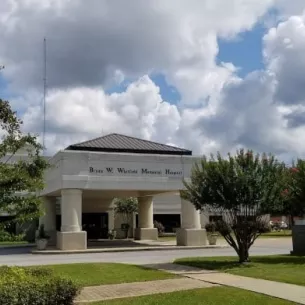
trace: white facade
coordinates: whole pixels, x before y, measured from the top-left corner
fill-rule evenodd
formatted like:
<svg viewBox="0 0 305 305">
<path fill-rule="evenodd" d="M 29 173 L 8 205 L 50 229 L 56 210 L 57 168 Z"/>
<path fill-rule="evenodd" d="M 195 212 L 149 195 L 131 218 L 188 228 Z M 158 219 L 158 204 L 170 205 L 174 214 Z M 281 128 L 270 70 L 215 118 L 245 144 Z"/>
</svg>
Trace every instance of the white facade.
<svg viewBox="0 0 305 305">
<path fill-rule="evenodd" d="M 114 217 L 113 202 L 114 198 L 131 197 L 137 197 L 139 202 L 138 215 L 138 227 L 135 228 L 135 219 L 132 220 L 131 226 L 136 229 L 130 234 L 137 239 L 157 239 L 157 230 L 154 226 L 153 221 L 154 214 L 175 214 L 181 216 L 181 228 L 177 228 L 177 245 L 202 245 L 206 243 L 206 234 L 202 227 L 203 219 L 193 205 L 180 199 L 180 190 L 184 189 L 183 179 L 188 180 L 193 165 L 198 159 L 189 155 L 161 154 L 135 153 L 101 152 L 70 150 L 60 151 L 48 160 L 51 166 L 45 174 L 45 187 L 41 194 L 45 210 L 45 214 L 40 220 L 51 237 L 50 243 L 63 250 L 87 249 L 87 232 L 84 228 L 83 218 L 86 214 L 95 215 L 103 213 L 107 215 L 107 229 L 116 229 L 121 224 L 121 220 Z M 27 157 L 26 149 L 14 156 L 14 160 Z M 60 217 L 60 228 L 56 225 Z"/>
<path fill-rule="evenodd" d="M 46 173 L 46 188 L 41 195 L 59 195 L 60 189 L 73 188 L 90 190 L 93 196 L 96 191 L 103 191 L 103 197 L 107 197 L 107 190 L 111 198 L 113 190 L 117 190 L 117 197 L 121 195 L 126 196 L 127 192 L 132 196 L 142 195 L 142 193 L 159 194 L 169 192 L 176 192 L 184 188 L 182 179 L 189 177 L 192 166 L 197 159 L 191 156 L 150 155 L 95 152 L 67 151 L 59 151 L 50 161 L 52 168 Z"/>
<path fill-rule="evenodd" d="M 154 214 L 179 214 L 180 216 L 181 210 L 181 205 L 180 194 L 178 193 L 169 193 L 171 194 L 166 194 L 156 195 L 154 198 Z"/>
<path fill-rule="evenodd" d="M 153 214 L 181 214 L 181 227 L 177 232 L 177 244 L 182 245 L 197 245 L 205 244 L 206 240 L 205 231 L 201 229 L 200 212 L 196 211 L 193 205 L 180 199 L 179 191 L 184 189 L 183 179 L 188 179 L 193 164 L 198 160 L 191 156 L 160 155 L 148 154 L 113 153 L 63 150 L 59 152 L 50 160 L 51 166 L 45 175 L 46 186 L 41 195 L 45 198 L 47 214 L 41 221 L 56 242 L 58 248 L 63 250 L 78 249 L 84 249 L 88 246 L 86 232 L 82 231 L 82 213 L 90 213 L 107 212 L 109 217 L 109 224 L 116 225 L 111 218 L 113 214 L 113 199 L 121 197 L 137 197 L 139 202 L 138 221 L 138 226 L 135 230 L 135 239 L 157 239 L 157 231 L 153 224 Z M 61 227 L 59 232 L 54 232 L 56 211 L 49 205 L 55 205 L 57 197 L 61 197 Z"/>
</svg>

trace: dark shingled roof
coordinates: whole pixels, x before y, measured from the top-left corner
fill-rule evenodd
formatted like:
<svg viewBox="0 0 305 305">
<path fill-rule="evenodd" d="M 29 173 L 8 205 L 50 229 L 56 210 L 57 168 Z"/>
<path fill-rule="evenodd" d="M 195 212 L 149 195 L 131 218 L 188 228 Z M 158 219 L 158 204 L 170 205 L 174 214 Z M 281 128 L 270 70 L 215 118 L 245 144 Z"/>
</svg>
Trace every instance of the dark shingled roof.
<svg viewBox="0 0 305 305">
<path fill-rule="evenodd" d="M 97 138 L 87 141 L 71 145 L 66 148 L 66 150 L 88 151 L 109 152 L 135 153 L 148 154 L 155 154 L 178 155 L 192 155 L 192 151 L 172 146 L 162 144 L 141 139 L 124 135 L 114 133 L 108 135 Z"/>
</svg>

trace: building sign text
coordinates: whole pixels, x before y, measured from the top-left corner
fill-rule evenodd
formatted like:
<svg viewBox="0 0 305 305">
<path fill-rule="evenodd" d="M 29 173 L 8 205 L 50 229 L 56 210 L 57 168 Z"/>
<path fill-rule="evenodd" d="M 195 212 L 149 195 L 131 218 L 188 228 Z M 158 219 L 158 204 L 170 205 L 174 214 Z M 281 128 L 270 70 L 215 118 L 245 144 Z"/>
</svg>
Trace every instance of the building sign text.
<svg viewBox="0 0 305 305">
<path fill-rule="evenodd" d="M 180 170 L 167 168 L 161 169 L 138 168 L 140 169 L 133 168 L 119 167 L 111 167 L 99 168 L 92 166 L 89 167 L 89 172 L 90 174 L 103 175 L 119 175 L 117 176 L 124 175 L 142 175 L 147 176 L 145 175 L 158 176 L 183 177 L 183 170 L 179 169 Z"/>
</svg>

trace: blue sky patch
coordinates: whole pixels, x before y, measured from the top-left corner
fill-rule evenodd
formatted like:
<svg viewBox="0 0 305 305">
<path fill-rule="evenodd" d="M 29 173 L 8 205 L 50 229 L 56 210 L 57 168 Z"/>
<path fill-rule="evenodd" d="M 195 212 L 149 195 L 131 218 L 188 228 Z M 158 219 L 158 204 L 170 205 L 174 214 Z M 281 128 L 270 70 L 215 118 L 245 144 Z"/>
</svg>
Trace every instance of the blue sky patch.
<svg viewBox="0 0 305 305">
<path fill-rule="evenodd" d="M 128 86 L 132 81 L 130 80 L 124 80 L 123 82 L 116 84 L 113 85 L 108 88 L 105 88 L 105 93 L 109 95 L 113 93 L 122 93 L 126 91 L 126 89 Z"/>
<path fill-rule="evenodd" d="M 8 85 L 7 81 L 6 81 L 0 71 L 0 98 L 3 99 L 9 99 L 13 96 L 9 93 L 8 87 Z"/>
<path fill-rule="evenodd" d="M 266 29 L 263 24 L 257 24 L 251 31 L 247 31 L 240 33 L 236 39 L 232 40 L 218 39 L 219 49 L 219 53 L 217 59 L 217 63 L 224 62 L 230 62 L 239 68 L 238 75 L 242 77 L 255 70 L 259 70 L 264 68 L 263 58 L 262 51 L 263 47 L 262 43 L 262 39 L 266 32 Z"/>
<path fill-rule="evenodd" d="M 166 80 L 165 76 L 162 74 L 154 74 L 150 76 L 152 80 L 160 89 L 160 93 L 164 101 L 166 101 L 172 104 L 176 104 L 180 101 L 181 97 L 180 93 L 179 93 L 175 87 L 170 85 Z"/>
</svg>

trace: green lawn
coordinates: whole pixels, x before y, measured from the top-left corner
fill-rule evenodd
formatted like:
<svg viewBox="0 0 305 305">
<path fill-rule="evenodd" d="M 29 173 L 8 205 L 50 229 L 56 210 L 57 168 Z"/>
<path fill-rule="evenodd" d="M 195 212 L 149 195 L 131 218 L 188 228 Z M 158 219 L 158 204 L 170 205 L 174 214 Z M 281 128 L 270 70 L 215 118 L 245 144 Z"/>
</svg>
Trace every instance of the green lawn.
<svg viewBox="0 0 305 305">
<path fill-rule="evenodd" d="M 176 260 L 175 263 L 179 264 L 192 266 L 210 270 L 216 270 L 233 274 L 281 282 L 283 282 L 305 286 L 305 257 L 301 257 L 286 255 L 280 256 L 252 256 L 250 263 L 240 265 L 237 261 L 237 257 L 211 257 L 189 258 L 185 258 Z"/>
<path fill-rule="evenodd" d="M 292 237 L 292 233 L 291 230 L 284 230 L 282 231 L 276 231 L 265 233 L 264 233 L 258 237 L 261 238 L 275 238 L 290 237 L 290 238 Z M 176 236 L 162 236 L 158 238 L 160 241 L 164 241 L 164 242 L 168 241 L 172 241 L 176 240 Z M 220 235 L 219 235 L 218 239 L 222 239 L 224 238 Z"/>
<path fill-rule="evenodd" d="M 217 287 L 187 291 L 182 291 L 171 293 L 146 296 L 142 297 L 121 299 L 93 303 L 90 305 L 186 305 L 238 305 L 291 305 L 296 304 L 291 302 L 282 300 L 243 290 L 233 288 Z"/>
<path fill-rule="evenodd" d="M 14 242 L 6 241 L 2 241 L 4 242 L 0 242 L 0 247 L 3 246 L 19 245 L 23 245 L 30 244 L 26 241 L 12 241 Z"/>
<path fill-rule="evenodd" d="M 292 235 L 292 231 L 290 230 L 285 230 L 281 231 L 276 231 L 265 233 L 260 236 L 260 238 L 263 237 L 263 238 L 276 237 L 276 238 L 279 237 L 291 237 Z"/>
<path fill-rule="evenodd" d="M 177 276 L 164 272 L 145 268 L 140 266 L 109 263 L 88 263 L 84 264 L 76 264 L 56 265 L 46 266 L 43 268 L 51 268 L 56 274 L 73 280 L 82 287 L 109 284 L 113 284 L 133 282 L 138 282 L 168 279 L 177 277 Z"/>
<path fill-rule="evenodd" d="M 160 236 L 162 237 L 158 237 L 159 242 L 160 241 L 165 241 L 163 242 L 170 241 L 175 241 L 176 240 L 176 236 Z"/>
</svg>

